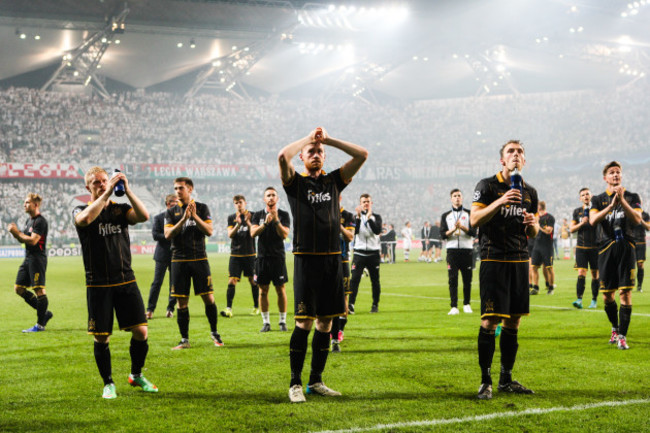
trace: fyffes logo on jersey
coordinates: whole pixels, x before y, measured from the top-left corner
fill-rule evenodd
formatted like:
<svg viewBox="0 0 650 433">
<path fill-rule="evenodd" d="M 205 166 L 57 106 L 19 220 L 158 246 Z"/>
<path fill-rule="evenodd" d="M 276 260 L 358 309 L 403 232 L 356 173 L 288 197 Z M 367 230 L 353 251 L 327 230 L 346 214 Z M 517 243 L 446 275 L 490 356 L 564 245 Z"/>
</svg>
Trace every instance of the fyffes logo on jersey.
<svg viewBox="0 0 650 433">
<path fill-rule="evenodd" d="M 606 219 L 611 222 L 612 221 L 619 219 L 623 219 L 625 216 L 624 211 L 620 210 L 616 211 L 613 211 L 608 214 L 607 213 Z"/>
<path fill-rule="evenodd" d="M 501 207 L 500 213 L 504 218 L 513 217 L 518 217 L 523 216 L 524 211 L 525 211 L 522 207 L 514 205 L 509 205 L 511 206 L 507 206 Z"/>
<path fill-rule="evenodd" d="M 120 226 L 109 223 L 105 224 L 101 223 L 99 223 L 99 234 L 103 236 L 107 236 L 115 234 L 119 234 L 123 232 Z"/>
<path fill-rule="evenodd" d="M 308 190 L 308 200 L 309 200 L 311 204 L 331 201 L 331 195 L 329 192 L 325 193 L 321 192 L 320 193 L 316 193 L 311 190 Z"/>
</svg>

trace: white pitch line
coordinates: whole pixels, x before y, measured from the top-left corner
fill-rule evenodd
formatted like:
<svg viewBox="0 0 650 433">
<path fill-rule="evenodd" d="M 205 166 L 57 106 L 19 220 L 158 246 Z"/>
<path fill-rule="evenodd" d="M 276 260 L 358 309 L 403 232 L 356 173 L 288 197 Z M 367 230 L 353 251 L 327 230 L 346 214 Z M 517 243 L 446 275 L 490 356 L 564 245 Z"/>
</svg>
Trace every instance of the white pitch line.
<svg viewBox="0 0 650 433">
<path fill-rule="evenodd" d="M 471 416 L 460 418 L 446 418 L 386 424 L 377 424 L 373 426 L 361 427 L 355 427 L 347 429 L 318 431 L 314 433 L 350 433 L 363 432 L 387 429 L 396 429 L 410 427 L 430 426 L 467 423 L 503 418 L 512 418 L 533 415 L 542 415 L 555 412 L 569 412 L 589 410 L 604 407 L 612 407 L 633 405 L 650 403 L 650 399 L 633 399 L 635 400 L 608 401 L 567 407 L 563 406 L 547 408 L 533 408 L 520 411 L 510 411 L 493 413 L 482 415 Z"/>
<path fill-rule="evenodd" d="M 443 297 L 435 297 L 415 295 L 406 294 L 398 293 L 388 293 L 382 292 L 381 295 L 384 296 L 406 297 L 411 298 L 421 299 L 440 300 L 449 300 L 449 298 Z M 561 310 L 570 311 L 577 310 L 574 308 L 564 307 L 544 305 L 539 305 L 531 304 L 530 307 L 540 308 Z M 603 313 L 602 309 L 591 309 L 583 308 L 582 311 L 589 313 Z M 633 317 L 650 317 L 650 314 L 644 313 L 639 313 L 633 312 Z M 479 301 L 474 300 L 473 303 L 479 303 Z"/>
</svg>

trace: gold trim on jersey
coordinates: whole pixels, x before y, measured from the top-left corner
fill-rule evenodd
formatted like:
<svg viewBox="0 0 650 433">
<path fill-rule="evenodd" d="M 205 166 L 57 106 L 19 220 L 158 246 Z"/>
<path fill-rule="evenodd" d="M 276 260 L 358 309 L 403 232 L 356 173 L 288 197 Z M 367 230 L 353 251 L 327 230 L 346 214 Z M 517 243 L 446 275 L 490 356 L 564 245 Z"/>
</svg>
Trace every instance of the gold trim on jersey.
<svg viewBox="0 0 650 433">
<path fill-rule="evenodd" d="M 583 270 L 587 271 L 588 269 L 589 268 L 579 267 L 573 267 L 574 270 Z"/>
<path fill-rule="evenodd" d="M 581 249 L 585 249 L 587 250 L 592 249 L 596 249 L 599 247 L 595 246 L 591 247 L 580 246 L 576 246 L 575 248 Z"/>
<path fill-rule="evenodd" d="M 483 208 L 487 207 L 487 205 L 482 203 L 477 202 L 473 202 L 471 206 L 475 206 Z"/>
<path fill-rule="evenodd" d="M 135 283 L 136 281 L 135 279 L 127 282 L 118 283 L 114 284 L 102 285 L 88 285 L 85 287 L 115 287 L 128 284 Z"/>
<path fill-rule="evenodd" d="M 256 254 L 241 255 L 231 254 L 229 255 L 232 257 L 256 257 Z"/>
<path fill-rule="evenodd" d="M 237 277 L 229 275 L 228 278 L 230 279 L 234 279 L 238 282 L 241 281 L 240 277 Z"/>
<path fill-rule="evenodd" d="M 172 260 L 172 263 L 185 262 L 192 262 L 208 260 L 207 256 L 206 258 L 194 259 L 180 259 Z"/>
<path fill-rule="evenodd" d="M 634 289 L 635 286 L 633 285 L 631 286 L 621 286 L 615 289 L 599 289 L 599 292 L 604 293 L 611 293 L 615 292 L 619 290 L 630 290 Z"/>
<path fill-rule="evenodd" d="M 179 298 L 188 298 L 191 296 L 187 295 L 184 295 L 172 293 L 170 296 L 172 297 Z"/>
<path fill-rule="evenodd" d="M 88 331 L 87 334 L 92 335 L 112 335 L 112 333 L 108 332 L 92 332 Z"/>
<path fill-rule="evenodd" d="M 483 314 L 481 315 L 481 319 L 483 319 L 485 317 L 498 317 L 509 318 L 512 316 L 507 314 L 493 313 L 486 313 L 488 314 Z"/>
<path fill-rule="evenodd" d="M 195 296 L 201 296 L 209 294 L 213 294 L 214 292 L 214 290 L 210 290 L 205 292 L 200 293 L 196 293 Z"/>
<path fill-rule="evenodd" d="M 44 289 L 47 287 L 44 285 L 38 285 L 34 286 L 31 286 L 32 289 Z"/>
<path fill-rule="evenodd" d="M 615 242 L 616 241 L 611 241 L 605 248 L 599 251 L 599 255 L 601 254 L 611 247 Z"/>
<path fill-rule="evenodd" d="M 485 261 L 488 262 L 492 262 L 511 263 L 528 263 L 529 260 L 507 260 L 487 259 L 481 259 L 481 262 Z"/>
<path fill-rule="evenodd" d="M 21 288 L 28 289 L 32 286 L 17 285 L 16 283 L 14 286 L 18 288 Z"/>
<path fill-rule="evenodd" d="M 125 330 L 129 330 L 139 326 L 148 326 L 148 323 L 146 322 L 138 324 L 137 324 L 122 328 L 121 326 L 120 330 L 124 331 Z"/>
</svg>

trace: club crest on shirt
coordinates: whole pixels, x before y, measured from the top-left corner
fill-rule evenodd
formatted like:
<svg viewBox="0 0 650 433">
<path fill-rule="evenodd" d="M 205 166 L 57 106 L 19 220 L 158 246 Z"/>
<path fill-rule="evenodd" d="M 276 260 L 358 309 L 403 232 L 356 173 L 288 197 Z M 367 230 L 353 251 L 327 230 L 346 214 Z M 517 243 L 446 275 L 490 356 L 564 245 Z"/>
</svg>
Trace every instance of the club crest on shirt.
<svg viewBox="0 0 650 433">
<path fill-rule="evenodd" d="M 111 211 L 113 215 L 114 216 L 118 216 L 122 214 L 122 209 L 118 207 L 114 207 Z"/>
<path fill-rule="evenodd" d="M 473 197 L 473 201 L 476 202 L 481 198 L 481 192 L 478 190 L 477 189 L 474 193 Z"/>
</svg>

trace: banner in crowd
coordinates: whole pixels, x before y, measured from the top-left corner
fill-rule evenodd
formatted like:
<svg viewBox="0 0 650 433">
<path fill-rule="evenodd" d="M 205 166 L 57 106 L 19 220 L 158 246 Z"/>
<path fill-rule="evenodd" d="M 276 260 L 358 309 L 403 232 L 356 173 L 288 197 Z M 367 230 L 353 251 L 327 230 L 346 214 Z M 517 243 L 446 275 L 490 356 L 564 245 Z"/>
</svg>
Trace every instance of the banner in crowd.
<svg viewBox="0 0 650 433">
<path fill-rule="evenodd" d="M 128 164 L 126 168 L 128 173 L 137 178 L 164 179 L 172 179 L 178 177 L 189 177 L 193 179 L 227 179 L 250 180 L 262 180 L 277 177 L 277 168 L 272 172 L 269 167 L 263 166 L 224 164 Z"/>
<path fill-rule="evenodd" d="M 47 163 L 0 163 L 0 178 L 27 178 L 44 179 L 49 178 L 72 179 L 83 179 L 84 175 L 83 170 L 75 164 Z"/>
</svg>

